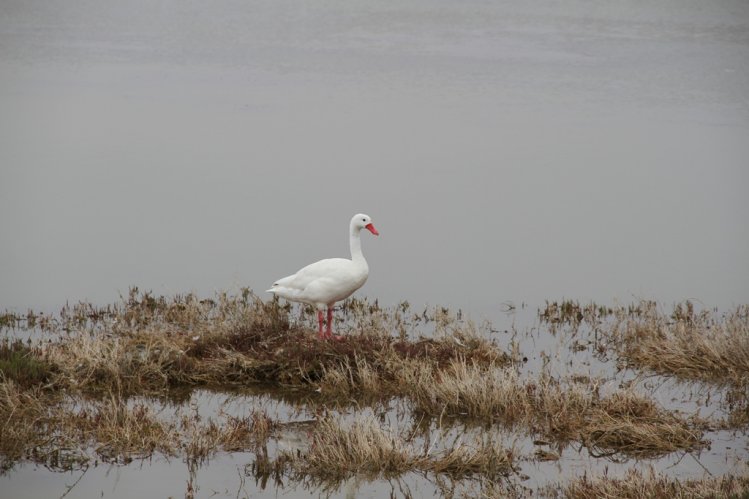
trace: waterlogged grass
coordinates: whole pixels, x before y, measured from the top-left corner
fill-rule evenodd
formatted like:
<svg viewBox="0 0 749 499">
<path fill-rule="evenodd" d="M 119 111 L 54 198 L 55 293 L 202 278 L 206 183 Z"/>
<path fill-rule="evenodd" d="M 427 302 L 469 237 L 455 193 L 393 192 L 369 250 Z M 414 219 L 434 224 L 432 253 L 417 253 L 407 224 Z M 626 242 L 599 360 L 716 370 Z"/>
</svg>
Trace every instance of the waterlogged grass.
<svg viewBox="0 0 749 499">
<path fill-rule="evenodd" d="M 46 321 L 67 332 L 64 340 L 46 345 L 38 357 L 55 367 L 54 382 L 58 388 L 77 389 L 90 392 L 115 392 L 123 394 L 141 394 L 148 391 L 157 392 L 177 386 L 210 386 L 245 385 L 249 383 L 275 383 L 287 386 L 307 386 L 322 379 L 329 370 L 366 361 L 378 379 L 387 380 L 389 368 L 397 363 L 414 360 L 438 367 L 460 357 L 484 364 L 508 363 L 507 356 L 488 342 L 467 330 L 455 330 L 438 338 L 405 339 L 389 336 L 390 327 L 403 327 L 402 320 L 385 318 L 379 309 L 354 301 L 347 303 L 345 312 L 352 316 L 353 330 L 339 341 L 331 342 L 319 341 L 308 327 L 293 321 L 288 308 L 276 302 L 264 302 L 247 293 L 239 296 L 220 295 L 217 300 L 200 300 L 191 295 L 176 297 L 170 300 L 132 293 L 123 306 L 110 306 L 103 310 L 80 304 L 71 309 L 64 309 L 58 319 Z M 391 392 L 382 395 L 397 394 L 398 388 L 390 384 Z"/>
<path fill-rule="evenodd" d="M 680 481 L 658 474 L 652 470 L 647 474 L 637 470 L 631 470 L 624 478 L 612 478 L 604 476 L 591 478 L 586 476 L 581 477 L 572 481 L 564 487 L 561 496 L 572 499 L 591 499 L 606 498 L 639 499 L 643 498 L 660 499 L 731 498 L 746 498 L 749 494 L 749 475 L 742 476 L 728 475 L 721 477 L 711 477 L 700 479 L 689 479 Z"/>
<path fill-rule="evenodd" d="M 669 311 L 664 311 L 660 305 L 652 301 L 643 301 L 635 305 L 613 307 L 605 307 L 594 304 L 583 305 L 573 301 L 547 302 L 545 307 L 538 312 L 539 318 L 553 327 L 562 324 L 570 325 L 575 328 L 585 323 L 597 334 L 603 350 L 613 348 L 623 363 L 630 367 L 650 370 L 656 373 L 691 381 L 695 380 L 729 384 L 741 387 L 749 385 L 749 305 L 742 305 L 727 313 L 720 314 L 715 310 L 699 310 L 689 301 L 677 304 Z"/>
<path fill-rule="evenodd" d="M 395 376 L 401 363 L 415 363 L 437 369 L 457 359 L 468 359 L 480 365 L 504 365 L 510 361 L 503 352 L 468 328 L 445 331 L 437 338 L 410 338 L 389 336 L 391 328 L 403 330 L 406 319 L 401 316 L 388 316 L 376 306 L 350 300 L 345 306 L 350 332 L 339 341 L 320 341 L 307 325 L 291 316 L 290 307 L 274 302 L 264 302 L 247 291 L 238 296 L 219 295 L 215 300 L 201 300 L 191 294 L 168 299 L 133 290 L 123 303 L 100 308 L 85 303 L 64 308 L 58 316 L 35 316 L 34 326 L 59 337 L 31 349 L 19 342 L 7 343 L 0 352 L 4 394 L 2 418 L 7 422 L 3 435 L 2 450 L 6 467 L 22 457 L 44 462 L 53 467 L 72 466 L 86 459 L 81 448 L 92 445 L 99 460 L 121 462 L 150 456 L 156 452 L 168 456 L 181 452 L 202 459 L 219 449 L 234 450 L 244 447 L 232 435 L 256 441 L 275 424 L 264 417 L 250 423 L 229 419 L 222 428 L 212 424 L 196 426 L 189 417 L 166 421 L 154 417 L 145 406 L 128 407 L 127 400 L 130 396 L 161 395 L 182 387 L 223 387 L 268 384 L 315 393 L 330 385 L 336 373 L 349 366 L 349 376 L 358 383 L 368 375 L 380 399 L 403 395 L 405 388 Z M 81 411 L 71 411 L 64 403 L 63 393 L 85 398 L 86 403 Z M 445 311 L 439 310 L 434 319 L 414 315 L 409 321 L 433 321 L 437 329 L 446 327 Z M 64 464 L 52 463 L 49 455 L 57 447 L 72 455 Z M 335 396 L 340 399 L 346 394 L 342 391 Z"/>
<path fill-rule="evenodd" d="M 112 395 L 98 399 L 82 399 L 74 403 L 65 396 L 36 388 L 23 390 L 13 381 L 0 382 L 0 418 L 4 423 L 0 428 L 0 470 L 7 471 L 19 460 L 26 459 L 43 464 L 49 468 L 63 471 L 84 467 L 95 459 L 103 462 L 125 464 L 135 459 L 145 459 L 157 454 L 169 457 L 182 455 L 189 461 L 202 461 L 221 451 L 251 450 L 263 446 L 272 433 L 275 423 L 262 411 L 254 411 L 242 418 L 218 413 L 216 418 L 203 419 L 195 413 L 183 412 L 174 417 L 165 417 L 156 413 L 145 403 L 130 404 L 122 398 Z"/>
<path fill-rule="evenodd" d="M 524 353 L 512 337 L 501 342 L 443 307 L 415 312 L 405 303 L 388 311 L 360 299 L 344 302 L 336 329 L 344 334 L 340 341 L 318 341 L 314 311 L 259 299 L 248 290 L 204 300 L 190 294 L 164 298 L 133 289 L 120 303 L 99 307 L 84 303 L 67 306 L 55 315 L 5 313 L 0 328 L 33 327 L 45 340 L 28 343 L 6 339 L 0 346 L 0 455 L 0 468 L 7 471 L 21 460 L 37 461 L 52 469 L 79 469 L 94 460 L 120 464 L 157 455 L 182 457 L 191 463 L 203 463 L 218 452 L 250 452 L 255 455 L 247 470 L 261 482 L 289 480 L 329 484 L 355 477 L 396 477 L 408 473 L 481 480 L 484 496 L 521 494 L 517 476 L 519 463 L 564 460 L 563 449 L 572 444 L 594 457 L 620 461 L 658 458 L 676 452 L 695 452 L 710 444 L 705 434 L 711 427 L 740 428 L 749 421 L 747 410 L 747 310 L 741 307 L 729 315 L 699 312 L 685 304 L 664 315 L 653 302 L 614 308 L 568 302 L 549 302 L 538 315 L 553 334 L 565 327 L 573 331 L 573 353 L 591 347 L 593 355 L 612 356 L 631 369 L 654 372 L 691 382 L 713 382 L 730 386 L 726 396 L 731 410 L 728 419 L 710 421 L 669 409 L 629 384 L 602 387 L 608 380 L 577 374 L 555 374 L 546 364 L 532 373 L 523 368 Z M 142 402 L 143 397 L 171 397 L 199 387 L 221 390 L 246 386 L 271 387 L 315 415 L 299 436 L 306 444 L 294 450 L 272 450 L 289 425 L 256 408 L 239 416 L 220 414 L 205 418 L 185 409 L 167 415 Z M 405 403 L 413 422 L 442 433 L 470 427 L 487 430 L 437 447 L 423 444 L 432 437 L 394 428 L 381 419 L 360 414 L 360 407 L 382 407 L 392 399 Z M 558 490 L 566 497 L 594 497 L 597 489 L 604 495 L 619 496 L 615 489 L 624 485 L 605 478 L 576 480 Z M 498 437 L 498 429 L 550 444 L 556 452 L 538 448 L 529 455 L 521 455 L 514 444 Z M 658 497 L 665 478 L 658 478 L 632 490 Z M 730 490 L 746 490 L 746 481 L 737 478 Z M 584 341 L 576 332 L 586 325 L 591 337 Z M 670 487 L 672 493 L 689 495 L 689 490 Z M 639 486 L 634 478 L 626 485 Z"/>
<path fill-rule="evenodd" d="M 403 362 L 389 368 L 387 381 L 383 382 L 366 361 L 358 360 L 355 366 L 346 363 L 338 369 L 329 371 L 321 382 L 323 393 L 333 394 L 337 389 L 348 395 L 358 393 L 366 395 L 388 390 L 387 385 L 395 382 L 400 388 L 400 393 L 411 400 L 415 411 L 430 418 L 458 418 L 484 424 L 499 423 L 508 427 L 520 427 L 536 436 L 564 444 L 573 441 L 581 442 L 593 453 L 599 455 L 621 454 L 636 457 L 655 457 L 679 450 L 705 447 L 699 421 L 692 421 L 658 407 L 653 401 L 628 389 L 621 389 L 607 396 L 600 396 L 596 381 L 579 382 L 572 380 L 561 382 L 543 373 L 537 379 L 523 380 L 514 368 L 481 365 L 461 359 L 452 361 L 442 368 L 419 362 Z"/>
<path fill-rule="evenodd" d="M 623 360 L 630 365 L 687 380 L 703 380 L 720 383 L 726 383 L 741 387 L 749 387 L 749 306 L 739 307 L 728 315 L 719 316 L 713 311 L 696 312 L 693 305 L 689 302 L 676 306 L 671 314 L 662 313 L 655 304 L 645 307 L 639 316 L 620 316 L 612 328 L 610 333 Z"/>
<path fill-rule="evenodd" d="M 6 339 L 0 343 L 0 372 L 7 379 L 11 379 L 23 386 L 32 386 L 45 383 L 49 381 L 53 375 L 54 367 L 49 363 L 45 361 L 38 350 L 33 349 L 19 340 L 12 340 Z"/>
<path fill-rule="evenodd" d="M 730 311 L 721 313 L 713 309 L 699 309 L 689 301 L 677 304 L 670 309 L 664 309 L 654 301 L 643 301 L 634 305 L 614 307 L 602 307 L 594 304 L 584 305 L 571 301 L 548 302 L 543 310 L 539 310 L 539 318 L 550 325 L 553 332 L 560 325 L 568 325 L 575 333 L 583 326 L 589 328 L 594 355 L 606 361 L 611 355 L 618 360 L 619 369 L 629 369 L 671 378 L 684 383 L 702 383 L 725 390 L 724 404 L 730 414 L 719 425 L 725 428 L 741 428 L 749 425 L 749 305 L 741 305 Z"/>
<path fill-rule="evenodd" d="M 285 453 L 280 456 L 297 474 L 316 477 L 321 480 L 339 480 L 362 474 L 366 476 L 397 475 L 410 471 L 445 473 L 457 478 L 479 474 L 484 476 L 493 477 L 509 475 L 513 470 L 514 451 L 491 438 L 477 439 L 472 442 L 459 441 L 447 448 L 438 451 L 428 448 L 420 448 L 406 436 L 393 429 L 384 429 L 379 422 L 372 418 L 357 419 L 348 429 L 339 420 L 323 419 L 316 427 L 311 436 L 311 444 L 308 452 L 296 454 Z"/>
</svg>

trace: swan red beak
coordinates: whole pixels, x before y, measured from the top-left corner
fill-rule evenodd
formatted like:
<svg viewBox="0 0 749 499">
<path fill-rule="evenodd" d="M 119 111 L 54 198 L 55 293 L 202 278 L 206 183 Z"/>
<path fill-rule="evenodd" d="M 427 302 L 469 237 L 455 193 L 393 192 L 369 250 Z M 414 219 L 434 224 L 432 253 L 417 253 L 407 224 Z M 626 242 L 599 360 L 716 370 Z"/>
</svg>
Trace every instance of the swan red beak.
<svg viewBox="0 0 749 499">
<path fill-rule="evenodd" d="M 367 228 L 372 234 L 376 235 L 379 235 L 379 233 L 372 223 L 370 223 L 365 226 L 366 230 Z"/>
</svg>

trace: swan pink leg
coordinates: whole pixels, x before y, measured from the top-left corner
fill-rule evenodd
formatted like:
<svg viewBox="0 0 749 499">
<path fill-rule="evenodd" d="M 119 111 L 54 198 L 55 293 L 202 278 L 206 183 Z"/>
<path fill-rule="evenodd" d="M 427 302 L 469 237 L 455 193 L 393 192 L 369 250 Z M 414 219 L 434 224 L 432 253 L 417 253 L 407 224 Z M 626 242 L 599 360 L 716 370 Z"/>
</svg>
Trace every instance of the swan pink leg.
<svg viewBox="0 0 749 499">
<path fill-rule="evenodd" d="M 325 336 L 329 339 L 341 340 L 343 338 L 339 335 L 335 335 L 332 333 L 333 313 L 333 308 L 329 307 L 327 311 L 327 328 Z"/>
<path fill-rule="evenodd" d="M 318 320 L 319 326 L 318 337 L 321 339 L 325 338 L 325 336 L 323 332 L 323 320 L 324 322 L 323 314 L 322 310 L 318 310 Z"/>
<path fill-rule="evenodd" d="M 327 312 L 327 320 L 326 337 L 331 339 L 332 335 L 332 331 L 333 313 L 333 309 L 330 307 L 328 307 Z"/>
</svg>

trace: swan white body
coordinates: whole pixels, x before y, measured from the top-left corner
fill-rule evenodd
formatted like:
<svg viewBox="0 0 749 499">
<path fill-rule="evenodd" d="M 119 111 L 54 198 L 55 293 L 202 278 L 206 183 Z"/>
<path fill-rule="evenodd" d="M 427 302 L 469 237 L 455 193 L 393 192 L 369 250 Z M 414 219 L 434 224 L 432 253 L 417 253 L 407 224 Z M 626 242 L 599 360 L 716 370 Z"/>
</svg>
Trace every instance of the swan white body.
<svg viewBox="0 0 749 499">
<path fill-rule="evenodd" d="M 319 332 L 320 337 L 332 337 L 331 327 L 332 319 L 332 308 L 336 302 L 343 300 L 348 297 L 361 287 L 367 280 L 369 272 L 368 265 L 362 253 L 360 234 L 362 229 L 366 228 L 375 235 L 379 235 L 372 222 L 370 217 L 364 214 L 358 214 L 351 218 L 349 229 L 349 236 L 351 259 L 339 258 L 324 259 L 306 266 L 294 274 L 280 279 L 267 291 L 291 301 L 306 303 L 315 306 L 318 310 Z M 322 329 L 323 317 L 322 313 L 327 307 L 327 329 L 324 335 Z"/>
</svg>

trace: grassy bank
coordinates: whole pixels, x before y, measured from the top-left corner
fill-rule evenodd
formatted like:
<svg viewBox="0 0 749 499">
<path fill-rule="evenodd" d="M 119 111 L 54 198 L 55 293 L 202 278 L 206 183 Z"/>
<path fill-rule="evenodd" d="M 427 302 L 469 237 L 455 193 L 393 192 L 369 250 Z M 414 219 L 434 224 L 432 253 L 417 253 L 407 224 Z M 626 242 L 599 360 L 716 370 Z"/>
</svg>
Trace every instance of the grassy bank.
<svg viewBox="0 0 749 499">
<path fill-rule="evenodd" d="M 45 319 L 50 331 L 58 333 L 59 340 L 33 348 L 6 343 L 0 351 L 0 364 L 7 376 L 22 384 L 33 383 L 40 375 L 57 389 L 72 389 L 92 393 L 144 394 L 181 386 L 224 386 L 257 383 L 275 383 L 287 386 L 307 386 L 322 379 L 326 373 L 344 366 L 356 366 L 363 362 L 374 369 L 373 375 L 387 382 L 390 367 L 402 362 L 415 361 L 437 368 L 459 358 L 485 365 L 506 364 L 509 358 L 496 347 L 467 329 L 453 329 L 437 338 L 391 337 L 390 327 L 400 327 L 397 318 L 388 317 L 377 308 L 354 301 L 347 303 L 345 312 L 351 316 L 352 330 L 338 342 L 319 341 L 310 330 L 291 317 L 290 308 L 274 301 L 264 302 L 248 292 L 238 296 L 219 295 L 216 300 L 200 300 L 192 295 L 164 298 L 133 292 L 124 303 L 100 309 L 84 304 L 64 309 L 58 317 Z M 15 352 L 21 350 L 25 365 L 23 369 L 13 369 L 19 362 Z M 398 394 L 398 387 L 392 383 L 385 383 L 392 391 L 382 395 Z"/>
<path fill-rule="evenodd" d="M 594 457 L 652 459 L 677 451 L 692 451 L 706 447 L 706 421 L 669 410 L 629 386 L 601 388 L 604 380 L 581 376 L 554 376 L 548 368 L 522 376 L 516 344 L 502 346 L 443 308 L 414 313 L 406 303 L 388 311 L 366 301 L 352 300 L 343 304 L 337 329 L 344 333 L 340 341 L 319 341 L 315 332 L 314 312 L 260 299 L 247 290 L 237 295 L 219 294 L 209 300 L 190 295 L 159 297 L 133 290 L 121 303 L 100 307 L 82 303 L 63 308 L 59 314 L 4 314 L 3 327 L 33 327 L 38 339 L 27 343 L 7 338 L 0 346 L 0 465 L 5 471 L 21 460 L 37 461 L 53 469 L 72 469 L 96 460 L 119 463 L 160 454 L 199 462 L 221 451 L 254 451 L 253 473 L 262 480 L 282 476 L 328 482 L 355 476 L 395 476 L 410 472 L 501 481 L 515 472 L 518 460 L 557 460 L 565 447 L 574 442 Z M 633 368 L 687 379 L 731 384 L 736 400 L 733 424 L 740 426 L 746 422 L 746 309 L 723 317 L 707 316 L 682 307 L 666 317 L 647 303 L 627 308 L 586 307 L 568 302 L 548 304 L 540 318 L 558 327 L 589 325 L 596 338 L 595 348 L 608 349 Z M 268 453 L 268 445 L 286 425 L 257 410 L 238 418 L 220 414 L 206 419 L 187 412 L 165 417 L 138 400 L 202 387 L 220 390 L 256 385 L 294 394 L 317 415 L 303 434 L 309 446 L 294 452 Z M 413 418 L 444 432 L 455 426 L 503 429 L 549 444 L 554 452 L 538 448 L 532 456 L 519 456 L 514 446 L 489 437 L 455 441 L 439 449 L 418 447 L 411 436 L 356 413 L 355 408 L 385 403 L 394 398 L 404 402 Z M 328 408 L 343 408 L 355 413 L 348 419 L 328 416 Z"/>
</svg>

